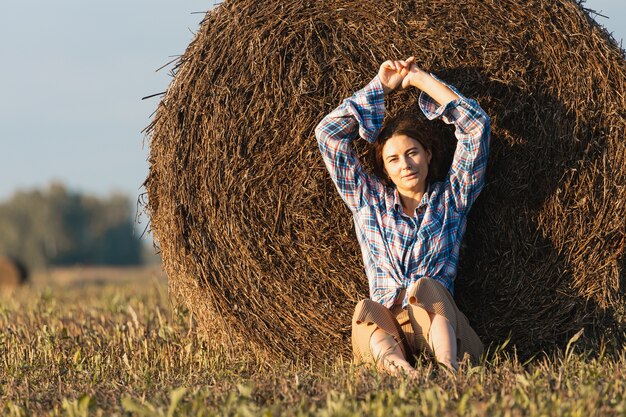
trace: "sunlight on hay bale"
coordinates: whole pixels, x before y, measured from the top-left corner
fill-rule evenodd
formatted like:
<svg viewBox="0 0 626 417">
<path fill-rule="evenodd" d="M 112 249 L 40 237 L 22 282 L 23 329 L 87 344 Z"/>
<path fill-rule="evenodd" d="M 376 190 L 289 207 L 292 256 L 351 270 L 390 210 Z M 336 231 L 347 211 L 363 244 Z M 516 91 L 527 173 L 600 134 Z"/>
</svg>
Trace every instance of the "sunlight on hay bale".
<svg viewBox="0 0 626 417">
<path fill-rule="evenodd" d="M 625 86 L 626 67 L 622 51 L 576 2 L 567 0 L 472 1 L 253 1 L 227 1 L 207 14 L 196 37 L 176 65 L 174 78 L 148 129 L 150 136 L 150 171 L 145 183 L 152 229 L 158 240 L 172 291 L 198 318 L 218 316 L 223 332 L 277 356 L 324 358 L 336 352 L 349 355 L 350 316 L 356 303 L 369 293 L 350 213 L 338 196 L 319 154 L 313 130 L 322 117 L 374 76 L 382 60 L 416 55 L 419 63 L 479 102 L 492 119 L 492 144 L 486 185 L 471 214 L 456 287 L 456 299 L 486 343 L 511 337 L 520 352 L 528 354 L 563 343 L 584 325 L 596 336 L 613 331 L 623 313 L 626 199 Z M 386 105 L 391 114 L 416 105 L 416 91 L 396 93 Z"/>
<path fill-rule="evenodd" d="M 0 286 L 4 289 L 11 289 L 17 287 L 26 283 L 28 279 L 28 273 L 24 265 L 19 261 L 9 257 L 4 256 L 0 256 Z"/>
</svg>

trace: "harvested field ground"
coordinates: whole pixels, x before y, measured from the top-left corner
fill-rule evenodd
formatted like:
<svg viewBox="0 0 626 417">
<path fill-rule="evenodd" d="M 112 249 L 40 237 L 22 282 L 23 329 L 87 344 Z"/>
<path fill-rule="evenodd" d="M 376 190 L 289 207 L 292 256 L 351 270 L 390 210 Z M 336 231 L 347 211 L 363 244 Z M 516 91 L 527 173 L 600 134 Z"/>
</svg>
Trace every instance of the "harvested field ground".
<svg viewBox="0 0 626 417">
<path fill-rule="evenodd" d="M 424 363 L 418 380 L 409 382 L 387 376 L 331 358 L 323 365 L 304 363 L 268 363 L 241 347 L 236 354 L 229 354 L 222 348 L 194 336 L 192 323 L 185 311 L 170 309 L 165 282 L 157 270 L 85 270 L 52 271 L 49 285 L 39 276 L 32 285 L 0 297 L 0 409 L 3 415 L 107 415 L 168 416 L 180 415 L 271 416 L 354 416 L 421 415 L 516 416 L 521 415 L 578 416 L 623 415 L 626 411 L 626 355 L 621 351 L 613 356 L 605 352 L 585 353 L 575 348 L 580 342 L 571 342 L 568 350 L 549 357 L 537 356 L 526 364 L 519 363 L 508 348 L 495 348 L 482 365 L 471 368 L 463 366 L 456 381 Z"/>
<path fill-rule="evenodd" d="M 66 267 L 59 267 L 46 271 L 41 271 L 34 274 L 32 279 L 33 283 L 36 287 L 75 287 L 99 285 L 107 285 L 117 283 L 128 283 L 133 282 L 139 284 L 144 284 L 148 285 L 153 281 L 157 281 L 161 283 L 165 283 L 167 278 L 160 265 L 146 267 L 100 267 L 88 266 Z"/>
</svg>

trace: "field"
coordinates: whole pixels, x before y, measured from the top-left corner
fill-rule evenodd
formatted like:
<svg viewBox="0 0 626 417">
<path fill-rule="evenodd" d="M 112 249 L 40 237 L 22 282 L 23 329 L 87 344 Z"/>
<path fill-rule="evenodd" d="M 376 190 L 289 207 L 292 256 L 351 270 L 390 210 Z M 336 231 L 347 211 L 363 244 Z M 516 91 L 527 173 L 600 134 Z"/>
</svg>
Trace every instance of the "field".
<svg viewBox="0 0 626 417">
<path fill-rule="evenodd" d="M 172 309 L 168 301 L 166 280 L 158 270 L 107 270 L 69 269 L 36 277 L 32 286 L 0 294 L 0 411 L 9 416 L 42 415 L 231 416 L 383 416 L 394 415 L 455 416 L 577 416 L 626 415 L 626 356 L 623 351 L 613 355 L 602 350 L 592 353 L 579 351 L 576 340 L 572 340 L 566 351 L 549 355 L 538 355 L 527 363 L 521 363 L 507 346 L 493 347 L 483 364 L 473 368 L 464 363 L 457 377 L 451 377 L 429 363 L 422 363 L 419 379 L 409 381 L 353 365 L 338 358 L 330 358 L 326 364 L 266 362 L 243 346 L 234 352 L 194 335 L 194 321 L 182 309 Z"/>
</svg>

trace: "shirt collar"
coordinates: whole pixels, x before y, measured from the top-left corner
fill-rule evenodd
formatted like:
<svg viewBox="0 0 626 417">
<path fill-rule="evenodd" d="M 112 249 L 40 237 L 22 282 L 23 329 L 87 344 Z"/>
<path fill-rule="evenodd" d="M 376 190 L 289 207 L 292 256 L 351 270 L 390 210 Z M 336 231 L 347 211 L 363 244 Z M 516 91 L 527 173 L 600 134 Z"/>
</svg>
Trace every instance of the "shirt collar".
<svg viewBox="0 0 626 417">
<path fill-rule="evenodd" d="M 402 214 L 402 206 L 400 198 L 399 193 L 396 187 L 393 187 L 393 200 L 392 209 L 398 214 Z M 418 210 L 423 207 L 428 205 L 430 199 L 430 195 L 429 195 L 432 190 L 431 188 L 431 184 L 428 184 L 425 192 L 416 210 Z"/>
</svg>

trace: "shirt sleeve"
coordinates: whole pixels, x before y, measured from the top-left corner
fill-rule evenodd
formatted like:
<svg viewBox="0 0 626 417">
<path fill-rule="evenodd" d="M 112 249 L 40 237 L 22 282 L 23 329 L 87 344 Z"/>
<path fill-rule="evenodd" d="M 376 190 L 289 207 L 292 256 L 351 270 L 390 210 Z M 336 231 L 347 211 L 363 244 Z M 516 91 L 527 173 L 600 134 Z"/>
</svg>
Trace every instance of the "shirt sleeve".
<svg viewBox="0 0 626 417">
<path fill-rule="evenodd" d="M 445 182 L 445 186 L 451 194 L 458 212 L 467 213 L 483 188 L 488 156 L 490 137 L 490 120 L 488 116 L 475 100 L 466 98 L 455 87 L 445 84 L 460 97 L 442 106 L 427 94 L 422 92 L 419 99 L 419 106 L 427 118 L 431 120 L 440 118 L 447 124 L 455 124 L 455 135 L 458 141 L 451 167 Z"/>
<path fill-rule="evenodd" d="M 380 131 L 384 117 L 384 94 L 381 82 L 377 75 L 367 86 L 357 92 L 351 97 L 344 100 L 342 104 L 325 117 L 318 125 L 315 130 L 318 145 L 329 173 L 340 195 L 349 208 L 354 212 L 370 202 L 375 193 L 379 192 L 382 185 L 376 177 L 371 175 L 364 169 L 352 147 L 351 142 L 358 136 L 371 143 L 375 141 Z"/>
</svg>

